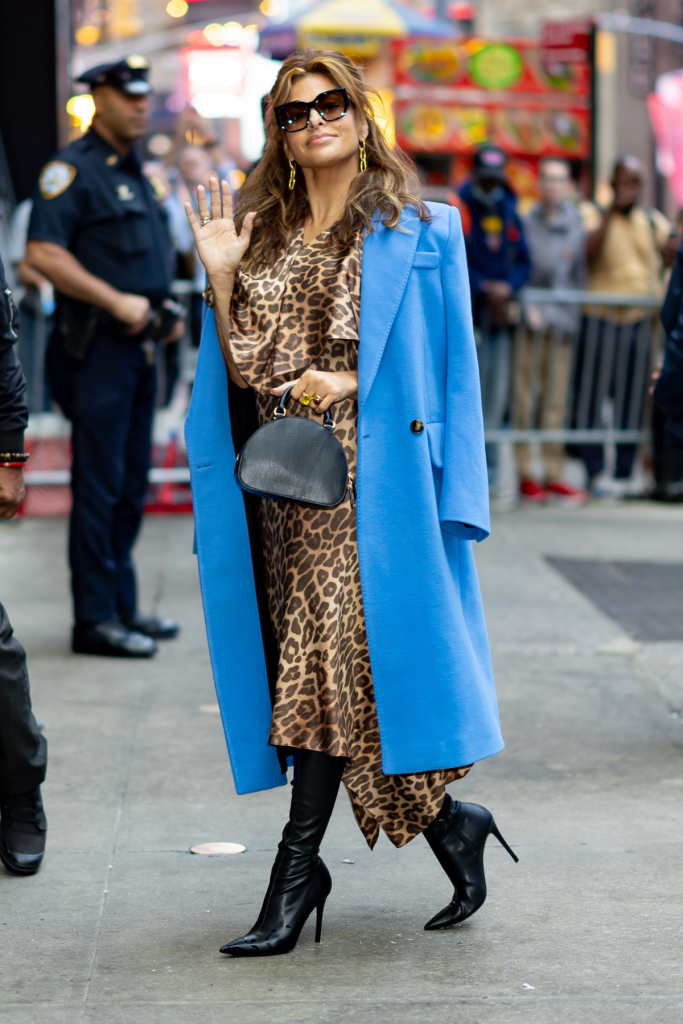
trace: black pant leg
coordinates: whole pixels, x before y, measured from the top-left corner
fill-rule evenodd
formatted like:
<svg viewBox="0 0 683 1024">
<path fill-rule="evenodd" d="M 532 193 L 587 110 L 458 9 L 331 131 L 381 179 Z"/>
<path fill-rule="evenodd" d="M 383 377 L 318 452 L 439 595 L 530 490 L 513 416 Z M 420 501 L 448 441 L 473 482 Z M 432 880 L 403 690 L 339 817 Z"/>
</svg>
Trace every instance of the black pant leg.
<svg viewBox="0 0 683 1024">
<path fill-rule="evenodd" d="M 139 532 L 143 516 L 144 502 L 148 487 L 147 476 L 151 461 L 151 438 L 157 385 L 156 376 L 156 367 L 140 363 L 129 426 L 125 456 L 125 473 L 122 495 L 115 511 L 112 527 L 112 547 L 117 569 L 117 602 L 119 616 L 133 615 L 137 607 L 136 579 L 131 553 Z"/>
<path fill-rule="evenodd" d="M 116 617 L 118 574 L 113 545 L 113 533 L 116 510 L 123 496 L 126 473 L 126 450 L 134 401 L 139 363 L 145 358 L 135 340 L 104 334 L 95 339 L 84 361 L 70 366 L 73 399 L 71 407 L 73 456 L 72 475 L 73 508 L 71 517 L 69 549 L 75 617 L 77 622 L 105 621 Z"/>
<path fill-rule="evenodd" d="M 38 729 L 31 707 L 29 684 L 25 651 L 14 635 L 5 607 L 0 602 L 0 790 L 9 795 L 16 795 L 34 789 L 44 781 L 47 761 L 47 742 Z"/>
</svg>

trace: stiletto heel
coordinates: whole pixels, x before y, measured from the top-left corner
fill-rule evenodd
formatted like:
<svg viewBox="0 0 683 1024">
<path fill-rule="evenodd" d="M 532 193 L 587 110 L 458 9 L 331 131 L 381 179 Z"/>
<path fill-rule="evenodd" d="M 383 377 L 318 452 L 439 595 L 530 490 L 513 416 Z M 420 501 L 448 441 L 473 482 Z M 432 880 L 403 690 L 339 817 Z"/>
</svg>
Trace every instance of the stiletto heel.
<svg viewBox="0 0 683 1024">
<path fill-rule="evenodd" d="M 318 905 L 316 909 L 316 920 L 315 943 L 320 943 L 321 939 L 322 926 L 323 914 L 326 900 L 324 898 Z"/>
<path fill-rule="evenodd" d="M 518 863 L 519 859 L 505 840 L 498 829 L 494 820 L 492 823 L 491 832 L 509 854 L 516 863 Z"/>
<path fill-rule="evenodd" d="M 440 813 L 424 832 L 425 837 L 454 887 L 454 893 L 450 904 L 431 919 L 425 926 L 426 930 L 442 929 L 464 921 L 475 913 L 484 903 L 487 893 L 484 865 L 484 849 L 488 835 L 493 834 L 514 860 L 518 862 L 517 857 L 501 835 L 490 812 L 480 805 L 457 802 L 447 796 Z"/>
</svg>

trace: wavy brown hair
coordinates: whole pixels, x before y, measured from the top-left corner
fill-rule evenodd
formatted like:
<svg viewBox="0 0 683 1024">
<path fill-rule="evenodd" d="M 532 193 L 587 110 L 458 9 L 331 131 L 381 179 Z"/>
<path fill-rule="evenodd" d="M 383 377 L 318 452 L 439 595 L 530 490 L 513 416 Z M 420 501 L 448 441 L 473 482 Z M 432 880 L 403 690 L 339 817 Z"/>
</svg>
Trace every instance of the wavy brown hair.
<svg viewBox="0 0 683 1024">
<path fill-rule="evenodd" d="M 238 193 L 236 219 L 238 230 L 246 213 L 255 210 L 257 214 L 249 250 L 245 258 L 259 265 L 273 263 L 288 246 L 293 231 L 302 223 L 309 211 L 308 197 L 302 174 L 297 175 L 295 189 L 288 189 L 289 167 L 284 148 L 284 133 L 277 123 L 273 108 L 287 102 L 295 80 L 309 74 L 325 75 L 337 86 L 344 87 L 360 121 L 365 120 L 369 128 L 366 144 L 367 170 L 357 175 L 350 188 L 344 213 L 331 230 L 330 246 L 347 248 L 359 232 L 366 234 L 373 230 L 373 217 L 378 214 L 381 222 L 389 228 L 397 228 L 403 207 L 411 206 L 423 222 L 431 219 L 427 208 L 417 195 L 418 179 L 412 162 L 399 150 L 390 148 L 376 120 L 370 96 L 377 93 L 366 86 L 358 69 L 349 58 L 338 52 L 303 49 L 292 54 L 284 61 L 271 92 L 265 118 L 266 142 L 263 157 Z"/>
</svg>

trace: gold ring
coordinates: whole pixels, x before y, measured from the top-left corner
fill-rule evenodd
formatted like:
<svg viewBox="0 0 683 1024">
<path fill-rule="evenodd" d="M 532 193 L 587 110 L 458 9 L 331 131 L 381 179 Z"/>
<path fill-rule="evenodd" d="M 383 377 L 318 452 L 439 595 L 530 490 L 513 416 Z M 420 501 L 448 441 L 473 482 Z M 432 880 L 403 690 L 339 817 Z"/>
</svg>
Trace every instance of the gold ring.
<svg viewBox="0 0 683 1024">
<path fill-rule="evenodd" d="M 300 399 L 300 403 L 305 406 L 309 406 L 313 400 L 313 396 L 308 394 L 309 393 L 304 393 Z"/>
<path fill-rule="evenodd" d="M 203 218 L 200 220 L 200 224 L 203 226 L 208 223 L 212 220 L 211 216 Z"/>
</svg>

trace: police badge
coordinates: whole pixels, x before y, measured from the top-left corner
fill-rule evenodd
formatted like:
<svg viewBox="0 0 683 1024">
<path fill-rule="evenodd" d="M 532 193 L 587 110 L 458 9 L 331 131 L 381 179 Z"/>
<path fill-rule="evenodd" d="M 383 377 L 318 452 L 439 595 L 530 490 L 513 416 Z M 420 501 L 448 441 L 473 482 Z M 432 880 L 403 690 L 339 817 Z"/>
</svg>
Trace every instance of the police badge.
<svg viewBox="0 0 683 1024">
<path fill-rule="evenodd" d="M 40 191 L 43 198 L 47 200 L 55 198 L 67 190 L 75 178 L 77 171 L 75 167 L 67 162 L 57 160 L 47 163 L 41 172 L 39 180 Z"/>
</svg>

